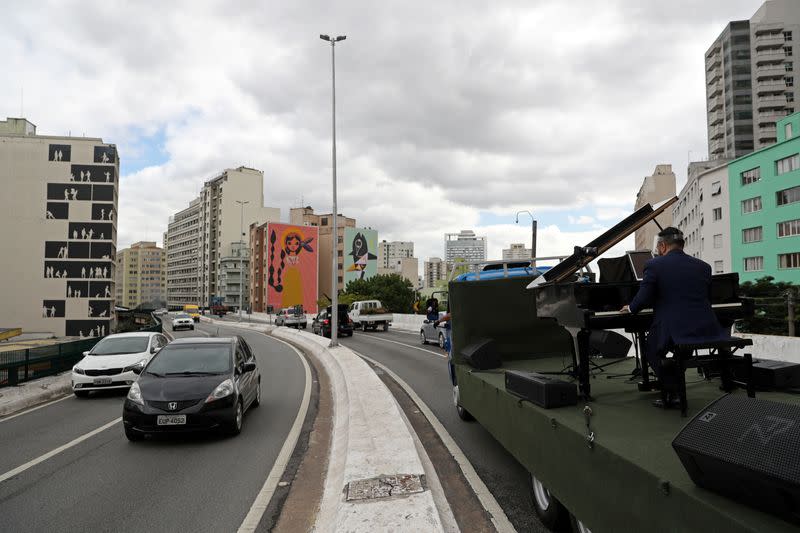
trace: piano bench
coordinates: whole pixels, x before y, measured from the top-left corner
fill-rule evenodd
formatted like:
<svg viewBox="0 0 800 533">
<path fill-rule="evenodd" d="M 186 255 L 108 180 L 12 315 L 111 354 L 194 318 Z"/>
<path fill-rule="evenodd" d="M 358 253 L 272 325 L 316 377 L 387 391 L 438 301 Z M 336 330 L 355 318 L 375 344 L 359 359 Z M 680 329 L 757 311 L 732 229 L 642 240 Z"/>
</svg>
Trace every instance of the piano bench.
<svg viewBox="0 0 800 533">
<path fill-rule="evenodd" d="M 685 372 L 687 368 L 696 367 L 708 363 L 719 363 L 721 367 L 722 390 L 729 392 L 736 386 L 744 386 L 749 397 L 755 397 L 755 393 L 752 366 L 752 356 L 748 353 L 743 356 L 745 364 L 745 381 L 737 381 L 733 379 L 733 366 L 735 362 L 733 352 L 737 349 L 752 345 L 753 341 L 749 339 L 731 337 L 726 339 L 705 342 L 682 344 L 675 345 L 672 350 L 674 360 L 677 365 L 677 391 L 669 391 L 661 387 L 662 397 L 666 405 L 667 392 L 677 392 L 680 402 L 681 415 L 686 417 L 688 408 L 688 403 L 686 391 Z M 696 355 L 697 350 L 708 350 L 715 353 Z"/>
</svg>

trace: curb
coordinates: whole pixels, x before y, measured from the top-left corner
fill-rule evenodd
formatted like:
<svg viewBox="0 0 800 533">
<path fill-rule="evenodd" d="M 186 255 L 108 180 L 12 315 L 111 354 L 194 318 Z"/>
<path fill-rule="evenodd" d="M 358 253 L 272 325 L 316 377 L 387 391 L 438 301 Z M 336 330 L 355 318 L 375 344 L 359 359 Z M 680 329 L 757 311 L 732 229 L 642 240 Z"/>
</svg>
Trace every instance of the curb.
<svg viewBox="0 0 800 533">
<path fill-rule="evenodd" d="M 23 410 L 72 393 L 71 374 L 68 372 L 35 380 L 13 387 L 5 387 L 0 390 L 0 396 L 4 397 L 12 393 L 21 397 L 5 401 L 0 397 L 0 417 L 5 417 Z"/>
<path fill-rule="evenodd" d="M 393 396 L 366 362 L 344 346 L 329 348 L 327 339 L 310 333 L 286 328 L 275 328 L 270 335 L 291 342 L 310 352 L 320 360 L 330 378 L 333 396 L 333 429 L 324 491 L 314 530 L 321 531 L 373 532 L 377 530 L 443 532 L 445 528 L 432 493 L 425 481 L 425 470 L 413 437 Z M 415 475 L 421 486 L 405 491 L 403 481 L 394 486 L 393 481 L 405 480 Z M 356 497 L 357 490 L 370 485 L 383 490 L 364 490 L 363 497 Z M 393 488 L 386 493 L 387 485 Z"/>
</svg>

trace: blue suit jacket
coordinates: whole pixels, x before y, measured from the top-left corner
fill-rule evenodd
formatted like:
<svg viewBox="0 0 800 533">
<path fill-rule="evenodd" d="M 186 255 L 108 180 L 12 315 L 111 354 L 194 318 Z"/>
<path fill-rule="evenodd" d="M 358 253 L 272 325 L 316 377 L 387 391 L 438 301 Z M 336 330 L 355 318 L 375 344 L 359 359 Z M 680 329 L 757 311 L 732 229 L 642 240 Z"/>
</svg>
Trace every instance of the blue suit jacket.
<svg viewBox="0 0 800 533">
<path fill-rule="evenodd" d="M 647 350 L 650 354 L 663 353 L 673 344 L 711 341 L 730 337 L 719 324 L 711 306 L 711 267 L 703 261 L 692 257 L 679 250 L 674 250 L 666 255 L 654 258 L 647 262 L 644 269 L 644 276 L 638 292 L 629 306 L 631 312 L 636 313 L 645 308 L 652 307 L 654 311 L 654 319 L 649 332 L 647 342 Z"/>
</svg>

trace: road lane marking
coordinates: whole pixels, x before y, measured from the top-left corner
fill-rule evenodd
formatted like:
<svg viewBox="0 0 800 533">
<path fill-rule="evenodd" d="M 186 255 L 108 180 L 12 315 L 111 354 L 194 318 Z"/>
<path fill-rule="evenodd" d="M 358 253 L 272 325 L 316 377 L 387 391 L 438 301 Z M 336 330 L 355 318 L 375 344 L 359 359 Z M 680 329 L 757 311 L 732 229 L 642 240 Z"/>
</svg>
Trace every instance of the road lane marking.
<svg viewBox="0 0 800 533">
<path fill-rule="evenodd" d="M 28 469 L 41 463 L 66 450 L 73 447 L 90 438 L 121 422 L 122 418 L 119 417 L 104 425 L 81 436 L 32 460 L 5 473 L 0 476 L 0 483 L 1 483 L 21 473 Z"/>
<path fill-rule="evenodd" d="M 0 423 L 7 421 L 12 419 L 35 411 L 53 404 L 63 401 L 72 397 L 72 393 L 71 392 L 62 397 L 45 403 L 18 413 L 8 416 L 4 418 L 0 419 Z"/>
<path fill-rule="evenodd" d="M 371 338 L 378 339 L 383 341 L 393 343 L 424 352 L 428 354 L 435 355 L 443 358 L 447 358 L 447 354 L 440 354 L 430 350 L 416 346 L 384 338 L 379 335 L 370 335 L 368 334 L 364 336 Z"/>
<path fill-rule="evenodd" d="M 385 372 L 401 386 L 427 419 L 459 466 L 467 481 L 486 511 L 490 514 L 492 522 L 499 533 L 516 533 L 516 530 L 507 517 L 504 511 L 488 488 L 483 482 L 466 456 L 455 441 L 425 402 L 420 398 L 411 386 L 385 365 L 350 348 L 355 354 L 378 367 Z"/>
<path fill-rule="evenodd" d="M 238 530 L 239 533 L 255 531 L 266 510 L 286 468 L 298 441 L 309 407 L 311 391 L 311 372 L 307 361 L 297 348 L 288 343 L 274 337 L 268 338 L 279 341 L 292 349 L 303 363 L 305 375 L 305 387 L 302 401 L 293 425 L 267 478 Z"/>
</svg>

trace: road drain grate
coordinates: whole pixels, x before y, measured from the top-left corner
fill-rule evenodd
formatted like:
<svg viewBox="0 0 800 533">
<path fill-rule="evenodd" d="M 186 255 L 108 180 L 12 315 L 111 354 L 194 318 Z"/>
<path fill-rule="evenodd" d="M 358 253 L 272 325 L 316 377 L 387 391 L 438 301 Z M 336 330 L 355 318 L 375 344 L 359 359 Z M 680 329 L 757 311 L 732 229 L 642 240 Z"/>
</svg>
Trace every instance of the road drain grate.
<svg viewBox="0 0 800 533">
<path fill-rule="evenodd" d="M 424 475 L 404 474 L 397 474 L 395 475 L 386 475 L 365 479 L 353 481 L 347 484 L 346 489 L 346 501 L 358 501 L 369 500 L 399 496 L 422 492 L 426 489 L 425 484 Z"/>
</svg>

